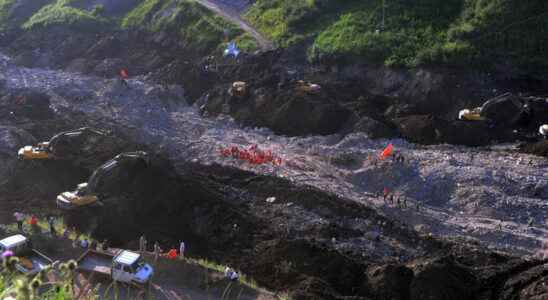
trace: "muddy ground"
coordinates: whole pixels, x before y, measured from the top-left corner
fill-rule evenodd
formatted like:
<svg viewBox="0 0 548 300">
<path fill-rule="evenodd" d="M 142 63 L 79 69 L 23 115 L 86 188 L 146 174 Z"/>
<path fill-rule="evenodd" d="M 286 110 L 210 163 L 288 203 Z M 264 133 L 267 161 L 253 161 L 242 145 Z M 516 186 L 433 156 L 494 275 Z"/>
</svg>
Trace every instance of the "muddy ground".
<svg viewBox="0 0 548 300">
<path fill-rule="evenodd" d="M 453 120 L 461 108 L 478 106 L 488 99 L 506 92 L 540 95 L 548 90 L 546 84 L 497 75 L 433 69 L 399 70 L 365 64 L 346 65 L 327 61 L 319 65 L 310 65 L 290 51 L 275 50 L 243 57 L 238 61 L 219 58 L 210 63 L 166 34 L 152 35 L 145 32 L 110 32 L 96 37 L 66 29 L 45 31 L 34 31 L 2 40 L 0 71 L 2 162 L 0 176 L 2 223 L 10 220 L 12 210 L 59 212 L 55 210 L 54 196 L 86 180 L 94 168 L 123 151 L 146 150 L 153 158 L 150 167 L 123 173 L 106 206 L 69 214 L 67 219 L 100 239 L 107 238 L 118 245 L 132 247 L 141 233 L 170 247 L 185 239 L 191 256 L 204 257 L 238 268 L 272 291 L 288 291 L 294 299 L 331 299 L 351 295 L 367 299 L 541 299 L 547 297 L 545 261 L 531 257 L 543 246 L 548 228 L 546 221 L 548 190 L 546 158 L 521 153 L 546 155 L 546 145 L 531 135 L 537 123 L 494 127 L 486 122 L 468 123 Z M 110 132 L 125 144 L 101 148 L 95 161 L 58 160 L 41 162 L 16 161 L 15 154 L 20 146 L 45 140 L 60 131 L 89 126 Z M 282 166 L 254 165 L 218 155 L 221 146 L 249 147 L 254 144 L 273 151 L 283 159 Z M 405 163 L 369 160 L 390 142 L 407 158 Z M 386 187 L 409 200 L 405 209 L 384 201 L 377 194 Z M 319 94 L 302 94 L 295 89 L 298 79 L 320 84 L 322 88 Z M 249 94 L 242 98 L 229 95 L 230 84 L 238 79 L 249 83 Z M 128 67 L 132 76 L 127 89 L 115 79 L 118 69 Z M 477 149 L 445 144 L 484 146 Z M 516 140 L 526 142 L 520 148 Z M 21 96 L 29 100 L 21 104 Z"/>
</svg>

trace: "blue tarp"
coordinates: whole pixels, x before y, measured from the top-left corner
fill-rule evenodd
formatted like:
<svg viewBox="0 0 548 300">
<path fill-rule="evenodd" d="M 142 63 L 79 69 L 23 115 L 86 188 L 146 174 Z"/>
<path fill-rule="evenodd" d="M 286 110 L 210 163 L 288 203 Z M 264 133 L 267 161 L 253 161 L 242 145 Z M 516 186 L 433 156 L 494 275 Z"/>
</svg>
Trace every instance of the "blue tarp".
<svg viewBox="0 0 548 300">
<path fill-rule="evenodd" d="M 235 43 L 236 42 L 231 42 L 229 43 L 228 43 L 227 47 L 224 51 L 224 56 L 227 56 L 232 55 L 236 58 L 239 55 L 240 51 L 237 47 Z"/>
</svg>

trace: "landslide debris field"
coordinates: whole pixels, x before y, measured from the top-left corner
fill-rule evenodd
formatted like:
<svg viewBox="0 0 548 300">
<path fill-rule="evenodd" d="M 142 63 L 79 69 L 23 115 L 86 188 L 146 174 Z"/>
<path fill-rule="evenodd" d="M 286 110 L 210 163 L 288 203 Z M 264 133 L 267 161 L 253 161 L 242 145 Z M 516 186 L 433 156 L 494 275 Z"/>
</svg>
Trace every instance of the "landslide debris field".
<svg viewBox="0 0 548 300">
<path fill-rule="evenodd" d="M 54 208 L 55 195 L 85 181 L 92 171 L 105 161 L 60 160 L 40 162 L 16 161 L 18 147 L 48 139 L 60 131 L 90 126 L 111 132 L 120 142 L 111 147 L 101 146 L 99 157 L 113 157 L 123 151 L 146 150 L 153 156 L 150 167 L 136 175 L 127 173 L 121 188 L 111 195 L 113 199 L 104 209 L 90 209 L 76 214 L 76 220 L 90 220 L 79 226 L 88 226 L 98 238 L 107 237 L 122 246 L 134 241 L 142 232 L 165 243 L 175 244 L 180 239 L 190 242 L 189 253 L 234 265 L 257 280 L 260 285 L 275 290 L 290 290 L 295 297 L 328 299 L 336 296 L 393 297 L 397 299 L 524 299 L 548 293 L 543 262 L 523 260 L 506 254 L 533 255 L 547 240 L 548 162 L 545 158 L 519 153 L 513 144 L 479 148 L 469 148 L 445 145 L 421 146 L 397 139 L 373 140 L 362 134 L 297 137 L 278 136 L 265 129 L 243 128 L 227 117 L 205 118 L 197 107 L 186 104 L 183 87 L 177 86 L 159 86 L 139 77 L 131 78 L 128 89 L 115 80 L 59 71 L 25 68 L 14 65 L 8 56 L 0 56 L 1 127 L 2 153 L 1 188 L 3 192 L 1 221 L 6 224 L 11 211 L 23 203 L 34 208 Z M 255 144 L 282 157 L 282 166 L 254 165 L 220 155 L 220 148 L 229 146 L 248 147 Z M 390 142 L 406 159 L 404 163 L 383 162 L 375 164 L 367 158 L 377 155 Z M 377 196 L 385 187 L 407 198 L 407 208 L 399 208 Z"/>
</svg>

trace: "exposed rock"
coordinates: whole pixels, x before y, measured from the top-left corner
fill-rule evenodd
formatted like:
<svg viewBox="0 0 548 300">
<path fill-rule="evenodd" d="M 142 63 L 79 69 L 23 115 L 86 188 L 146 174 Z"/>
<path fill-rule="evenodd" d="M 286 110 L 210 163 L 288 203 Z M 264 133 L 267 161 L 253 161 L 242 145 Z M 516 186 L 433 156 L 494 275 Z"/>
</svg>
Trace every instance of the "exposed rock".
<svg viewBox="0 0 548 300">
<path fill-rule="evenodd" d="M 386 124 L 366 116 L 361 118 L 354 126 L 353 132 L 362 132 L 366 133 L 369 137 L 374 139 L 379 138 L 386 138 L 395 136 L 396 133 L 395 130 L 386 125 Z"/>
<path fill-rule="evenodd" d="M 481 111 L 481 115 L 486 118 L 500 125 L 511 127 L 517 124 L 525 112 L 524 109 L 524 103 L 517 97 L 513 95 L 508 93 L 495 98 L 489 100 L 483 104 Z"/>
<path fill-rule="evenodd" d="M 518 138 L 509 130 L 499 127 L 495 127 L 486 122 L 478 121 L 474 122 L 460 121 L 447 121 L 433 116 L 425 115 L 416 115 L 407 117 L 395 119 L 394 122 L 403 136 L 408 139 L 414 142 L 428 144 L 446 143 L 473 146 L 487 145 L 495 141 L 513 141 Z"/>
<path fill-rule="evenodd" d="M 388 264 L 390 265 L 372 267 L 367 273 L 367 284 L 366 289 L 370 289 L 375 299 L 409 299 L 410 295 L 409 287 L 413 278 L 413 271 L 405 266 Z"/>
</svg>

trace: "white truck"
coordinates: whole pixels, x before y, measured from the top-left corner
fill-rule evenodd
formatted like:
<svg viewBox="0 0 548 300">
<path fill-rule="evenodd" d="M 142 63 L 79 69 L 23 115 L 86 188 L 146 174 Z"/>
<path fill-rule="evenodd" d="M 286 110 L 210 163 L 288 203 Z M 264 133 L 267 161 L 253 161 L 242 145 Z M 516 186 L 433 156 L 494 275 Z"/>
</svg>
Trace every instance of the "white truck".
<svg viewBox="0 0 548 300">
<path fill-rule="evenodd" d="M 17 234 L 0 240 L 0 253 L 3 254 L 7 251 L 11 251 L 13 256 L 19 258 L 19 262 L 14 267 L 20 272 L 27 275 L 34 275 L 53 263 L 51 259 L 40 252 L 32 248 L 28 239 L 24 235 Z"/>
<path fill-rule="evenodd" d="M 114 253 L 109 253 L 99 252 L 92 250 L 87 250 L 78 260 L 78 269 L 83 272 L 91 272 L 108 276 L 115 281 L 122 282 L 139 286 L 143 286 L 148 284 L 154 272 L 152 267 L 144 261 L 139 253 L 126 250 L 119 250 Z"/>
</svg>

